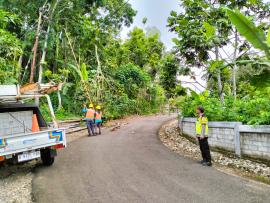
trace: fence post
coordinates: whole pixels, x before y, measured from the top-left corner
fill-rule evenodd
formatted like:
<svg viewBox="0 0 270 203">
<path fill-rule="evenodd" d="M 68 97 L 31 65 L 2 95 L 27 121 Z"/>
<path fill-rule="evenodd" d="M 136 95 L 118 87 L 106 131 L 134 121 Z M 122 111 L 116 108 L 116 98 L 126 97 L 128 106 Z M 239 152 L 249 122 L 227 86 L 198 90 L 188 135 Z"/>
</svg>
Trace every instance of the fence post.
<svg viewBox="0 0 270 203">
<path fill-rule="evenodd" d="M 242 124 L 237 122 L 235 125 L 234 130 L 234 136 L 235 150 L 235 154 L 239 157 L 241 158 L 241 140 L 240 136 L 239 125 L 240 125 Z"/>
<path fill-rule="evenodd" d="M 180 133 L 182 136 L 183 132 L 183 118 L 184 118 L 181 113 L 182 112 L 179 112 L 178 117 L 178 126 L 180 130 Z"/>
</svg>

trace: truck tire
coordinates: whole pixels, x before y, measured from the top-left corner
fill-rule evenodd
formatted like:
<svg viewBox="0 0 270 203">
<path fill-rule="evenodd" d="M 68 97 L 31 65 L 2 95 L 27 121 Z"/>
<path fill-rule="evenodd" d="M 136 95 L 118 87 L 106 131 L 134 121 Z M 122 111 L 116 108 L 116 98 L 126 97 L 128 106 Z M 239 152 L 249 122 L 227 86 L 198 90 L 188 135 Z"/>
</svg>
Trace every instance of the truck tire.
<svg viewBox="0 0 270 203">
<path fill-rule="evenodd" d="M 52 150 L 49 148 L 44 148 L 46 149 L 42 149 L 41 152 L 41 159 L 44 166 L 51 166 L 54 162 L 54 156 Z"/>
</svg>

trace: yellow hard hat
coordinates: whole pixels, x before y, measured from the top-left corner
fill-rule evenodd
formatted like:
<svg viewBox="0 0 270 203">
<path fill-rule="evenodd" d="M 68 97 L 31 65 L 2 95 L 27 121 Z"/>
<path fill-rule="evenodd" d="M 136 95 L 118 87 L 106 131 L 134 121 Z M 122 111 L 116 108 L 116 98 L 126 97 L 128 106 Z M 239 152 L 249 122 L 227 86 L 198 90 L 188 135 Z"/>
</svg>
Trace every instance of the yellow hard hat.
<svg viewBox="0 0 270 203">
<path fill-rule="evenodd" d="M 95 105 L 91 104 L 90 103 L 89 108 L 93 108 L 94 106 Z"/>
<path fill-rule="evenodd" d="M 101 108 L 101 106 L 97 105 L 96 108 L 98 110 L 102 109 Z"/>
</svg>

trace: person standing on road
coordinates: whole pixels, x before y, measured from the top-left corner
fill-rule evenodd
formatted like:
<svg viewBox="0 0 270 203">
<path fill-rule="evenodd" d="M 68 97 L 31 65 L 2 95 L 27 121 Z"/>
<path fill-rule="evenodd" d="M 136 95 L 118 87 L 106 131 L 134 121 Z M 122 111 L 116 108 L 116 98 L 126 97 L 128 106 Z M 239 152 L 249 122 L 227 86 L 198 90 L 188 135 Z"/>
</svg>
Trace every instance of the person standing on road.
<svg viewBox="0 0 270 203">
<path fill-rule="evenodd" d="M 96 106 L 96 108 L 95 121 L 96 127 L 98 128 L 99 134 L 98 132 L 99 136 L 101 133 L 101 129 L 102 119 L 102 115 L 101 106 L 97 105 L 99 106 Z"/>
<path fill-rule="evenodd" d="M 196 136 L 198 140 L 202 157 L 203 159 L 201 162 L 202 165 L 206 166 L 210 166 L 212 165 L 211 161 L 211 157 L 210 150 L 208 142 L 208 120 L 206 116 L 204 114 L 204 109 L 201 107 L 197 107 L 196 110 L 198 117 L 196 124 Z"/>
<path fill-rule="evenodd" d="M 89 136 L 94 136 L 95 134 L 94 126 L 95 120 L 94 122 L 95 118 L 95 113 L 94 106 L 95 105 L 91 104 L 89 105 L 89 109 L 86 108 L 86 105 L 84 106 L 83 111 L 85 114 L 85 119 L 84 119 L 86 122 Z"/>
</svg>

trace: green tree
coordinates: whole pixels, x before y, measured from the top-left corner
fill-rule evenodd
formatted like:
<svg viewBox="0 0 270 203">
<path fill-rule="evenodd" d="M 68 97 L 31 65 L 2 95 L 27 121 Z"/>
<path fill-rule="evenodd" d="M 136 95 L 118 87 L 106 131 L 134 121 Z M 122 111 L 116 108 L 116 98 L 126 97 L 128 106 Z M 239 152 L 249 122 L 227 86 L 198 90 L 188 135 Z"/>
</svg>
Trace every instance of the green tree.
<svg viewBox="0 0 270 203">
<path fill-rule="evenodd" d="M 172 31 L 177 33 L 179 38 L 174 40 L 176 45 L 177 53 L 180 56 L 185 69 L 191 70 L 194 66 L 202 69 L 207 73 L 206 77 L 216 78 L 216 85 L 220 99 L 223 103 L 224 99 L 224 91 L 228 83 L 231 83 L 232 91 L 236 100 L 237 82 L 237 61 L 241 60 L 247 56 L 250 51 L 247 41 L 240 37 L 236 29 L 233 28 L 223 8 L 223 6 L 245 10 L 247 14 L 261 20 L 265 18 L 269 15 L 269 6 L 261 1 L 223 1 L 212 1 L 202 0 L 198 1 L 188 0 L 183 2 L 184 11 L 179 14 L 172 12 L 171 16 L 168 20 L 168 25 Z M 230 76 L 231 80 L 226 82 L 228 70 L 229 67 L 231 70 Z M 208 88 L 212 83 L 208 83 Z M 217 66 L 212 64 L 220 64 Z M 210 90 L 214 89 L 210 86 Z"/>
<path fill-rule="evenodd" d="M 185 93 L 185 89 L 180 86 L 182 85 L 178 83 L 177 76 L 179 71 L 179 67 L 178 63 L 176 59 L 173 55 L 169 54 L 163 59 L 161 67 L 160 82 L 165 91 L 167 97 L 169 98 L 177 96 L 184 95 Z"/>
<path fill-rule="evenodd" d="M 257 69 L 254 74 L 254 70 L 253 69 L 253 74 L 252 81 L 256 86 L 260 86 L 269 85 L 270 83 L 270 28 L 268 31 L 267 35 L 266 35 L 261 27 L 262 26 L 257 26 L 248 18 L 238 10 L 236 10 L 226 9 L 228 15 L 233 24 L 235 25 L 240 34 L 244 37 L 251 43 L 254 48 L 258 49 L 264 52 L 265 56 L 265 59 L 264 57 L 258 58 L 254 58 L 250 60 L 246 60 L 240 61 L 238 63 L 251 64 L 255 67 L 259 68 L 259 72 Z"/>
<path fill-rule="evenodd" d="M 140 89 L 146 88 L 150 80 L 150 79 L 147 73 L 145 72 L 137 66 L 132 64 L 128 64 L 126 65 L 120 66 L 117 70 L 115 74 L 115 78 L 123 87 L 125 91 L 130 98 L 136 98 L 138 95 Z"/>
<path fill-rule="evenodd" d="M 0 10 L 0 64 L 0 84 L 8 84 L 17 83 L 18 81 L 19 74 L 20 70 L 20 67 L 18 63 L 19 58 L 22 53 L 21 43 L 19 39 L 17 37 L 15 32 L 9 31 L 12 27 L 16 27 L 19 25 L 20 21 L 17 15 L 5 11 L 1 9 Z"/>
<path fill-rule="evenodd" d="M 151 33 L 148 37 L 142 29 L 138 28 L 134 28 L 129 34 L 129 38 L 125 41 L 124 46 L 123 44 L 126 53 L 127 54 L 123 56 L 128 60 L 142 68 L 145 68 L 151 75 L 152 76 L 152 80 L 156 80 L 155 79 L 159 70 L 159 66 L 164 52 L 164 44 L 160 41 L 158 32 L 152 35 Z"/>
<path fill-rule="evenodd" d="M 220 60 L 219 47 L 225 45 L 229 35 L 229 31 L 230 27 L 229 22 L 225 17 L 225 12 L 218 8 L 214 7 L 210 1 L 206 1 L 202 0 L 198 1 L 193 1 L 187 0 L 183 2 L 184 12 L 180 13 L 179 15 L 173 11 L 171 12 L 171 16 L 168 20 L 168 25 L 170 29 L 178 34 L 179 39 L 174 39 L 177 49 L 178 54 L 180 55 L 184 64 L 190 69 L 194 66 L 200 68 L 207 68 L 207 64 L 211 59 L 210 51 L 213 51 L 214 59 L 216 61 Z M 223 95 L 223 88 L 221 75 L 220 71 L 220 67 L 217 67 L 216 71 L 218 82 L 218 93 L 222 102 L 224 100 Z"/>
<path fill-rule="evenodd" d="M 101 104 L 107 111 L 110 118 L 114 118 L 133 113 L 147 113 L 156 112 L 164 102 L 164 90 L 158 83 L 158 78 L 164 54 L 164 46 L 160 39 L 158 32 L 145 32 L 138 28 L 132 30 L 128 39 L 123 42 L 119 37 L 122 26 L 131 26 L 136 12 L 127 0 L 49 0 L 45 1 L 9 0 L 0 0 L 0 7 L 4 9 L 0 14 L 0 43 L 1 47 L 0 54 L 0 83 L 17 83 L 24 84 L 29 82 L 48 83 L 46 82 L 64 83 L 61 91 L 56 92 L 51 95 L 54 106 L 58 106 L 56 114 L 61 118 L 71 115 L 80 113 L 82 104 L 92 102 Z M 41 99 L 41 108 L 43 103 Z"/>
</svg>

